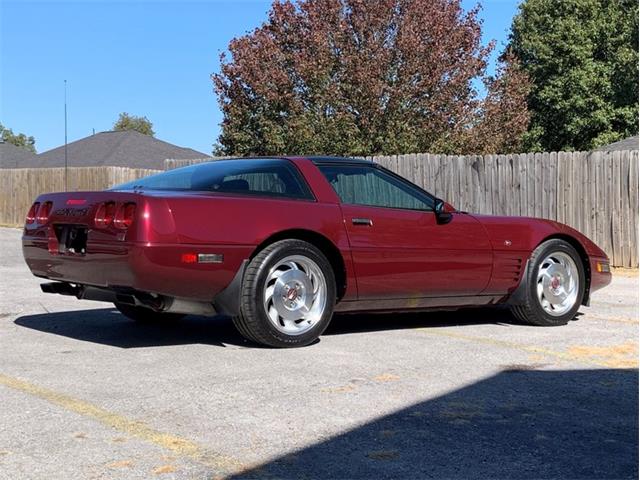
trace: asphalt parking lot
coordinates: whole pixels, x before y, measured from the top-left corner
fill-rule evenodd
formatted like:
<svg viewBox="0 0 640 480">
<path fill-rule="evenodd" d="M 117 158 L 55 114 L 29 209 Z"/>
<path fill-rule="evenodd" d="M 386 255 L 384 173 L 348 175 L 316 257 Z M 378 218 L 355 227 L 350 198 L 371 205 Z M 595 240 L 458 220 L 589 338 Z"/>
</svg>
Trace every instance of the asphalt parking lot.
<svg viewBox="0 0 640 480">
<path fill-rule="evenodd" d="M 505 310 L 473 310 L 402 315 L 338 316 L 318 343 L 304 349 L 278 350 L 249 347 L 234 330 L 229 319 L 190 317 L 174 324 L 138 325 L 119 315 L 111 305 L 43 294 L 21 258 L 19 229 L 0 228 L 0 478 L 97 479 L 128 478 L 572 478 L 638 478 L 638 273 L 617 273 L 611 286 L 594 295 L 592 305 L 564 328 L 536 328 L 517 324 Z"/>
</svg>

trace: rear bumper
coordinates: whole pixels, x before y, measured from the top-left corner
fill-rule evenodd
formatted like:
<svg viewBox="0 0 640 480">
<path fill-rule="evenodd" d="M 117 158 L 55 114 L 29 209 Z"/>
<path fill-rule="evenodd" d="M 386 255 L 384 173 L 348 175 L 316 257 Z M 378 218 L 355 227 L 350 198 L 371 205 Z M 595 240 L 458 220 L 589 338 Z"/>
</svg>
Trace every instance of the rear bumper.
<svg viewBox="0 0 640 480">
<path fill-rule="evenodd" d="M 231 283 L 244 260 L 249 257 L 253 250 L 252 246 L 222 245 L 207 246 L 182 244 L 168 245 L 129 243 L 88 243 L 86 255 L 68 254 L 53 254 L 49 252 L 47 239 L 24 236 L 22 240 L 25 261 L 34 275 L 44 278 L 77 284 L 116 289 L 126 288 L 160 295 L 204 301 L 210 301 Z M 213 264 L 205 263 L 183 263 L 182 255 L 197 253 L 222 255 L 222 262 Z"/>
</svg>

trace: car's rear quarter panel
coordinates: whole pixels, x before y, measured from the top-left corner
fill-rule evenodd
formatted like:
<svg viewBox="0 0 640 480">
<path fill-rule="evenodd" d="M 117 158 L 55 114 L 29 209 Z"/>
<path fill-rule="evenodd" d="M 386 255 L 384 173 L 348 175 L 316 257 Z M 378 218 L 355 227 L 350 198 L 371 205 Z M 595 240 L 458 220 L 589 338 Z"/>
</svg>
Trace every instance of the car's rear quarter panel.
<svg viewBox="0 0 640 480">
<path fill-rule="evenodd" d="M 203 291 L 198 294 L 200 299 L 205 294 L 212 296 L 223 286 L 229 284 L 245 259 L 249 258 L 256 248 L 273 236 L 286 231 L 303 231 L 314 232 L 323 236 L 333 243 L 342 252 L 348 275 L 353 276 L 348 243 L 339 206 L 335 204 L 328 204 L 309 201 L 198 194 L 163 199 L 167 207 L 171 211 L 177 243 L 180 247 L 203 253 L 205 248 L 214 253 L 222 253 L 225 257 L 224 265 L 214 270 L 216 278 L 209 280 L 203 279 Z M 148 230 L 145 234 L 151 238 L 164 239 L 162 243 L 165 247 L 171 235 L 168 230 L 158 231 L 150 217 L 145 226 Z M 182 266 L 187 276 L 206 265 Z M 166 258 L 167 268 L 181 268 L 176 263 L 177 258 Z M 350 282 L 346 296 L 355 295 L 355 282 Z M 162 259 L 154 257 L 151 262 L 156 263 Z"/>
</svg>

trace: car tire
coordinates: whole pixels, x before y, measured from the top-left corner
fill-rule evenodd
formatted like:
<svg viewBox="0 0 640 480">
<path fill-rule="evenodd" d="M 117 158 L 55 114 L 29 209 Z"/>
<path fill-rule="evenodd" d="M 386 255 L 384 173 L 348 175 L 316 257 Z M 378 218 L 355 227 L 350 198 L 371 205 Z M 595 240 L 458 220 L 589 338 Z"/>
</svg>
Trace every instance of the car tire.
<svg viewBox="0 0 640 480">
<path fill-rule="evenodd" d="M 113 303 L 118 311 L 128 318 L 141 323 L 152 323 L 178 321 L 186 315 L 176 313 L 169 313 L 157 312 L 149 308 L 129 305 L 121 303 Z"/>
<path fill-rule="evenodd" d="M 232 319 L 242 336 L 251 341 L 268 347 L 281 348 L 301 347 L 313 343 L 325 330 L 331 319 L 336 299 L 336 284 L 333 270 L 329 262 L 319 249 L 307 242 L 295 239 L 288 239 L 275 242 L 261 250 L 249 263 L 244 274 L 241 290 L 240 313 Z"/>
<path fill-rule="evenodd" d="M 535 249 L 530 258 L 525 276 L 522 281 L 526 281 L 527 289 L 522 304 L 512 306 L 511 310 L 517 319 L 528 324 L 538 326 L 557 326 L 564 325 L 574 318 L 582 302 L 586 286 L 586 281 L 584 268 L 581 258 L 573 246 L 567 242 L 559 239 L 552 239 L 542 243 Z"/>
</svg>

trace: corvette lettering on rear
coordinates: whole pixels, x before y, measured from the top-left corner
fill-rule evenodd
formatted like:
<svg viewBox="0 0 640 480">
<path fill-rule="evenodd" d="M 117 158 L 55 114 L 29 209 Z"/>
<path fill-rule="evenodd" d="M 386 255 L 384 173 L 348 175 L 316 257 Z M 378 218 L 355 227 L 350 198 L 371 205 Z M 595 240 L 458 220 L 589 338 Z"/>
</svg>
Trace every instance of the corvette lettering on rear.
<svg viewBox="0 0 640 480">
<path fill-rule="evenodd" d="M 87 208 L 61 208 L 54 211 L 54 215 L 58 216 L 67 217 L 78 217 L 87 216 L 89 209 Z"/>
</svg>

